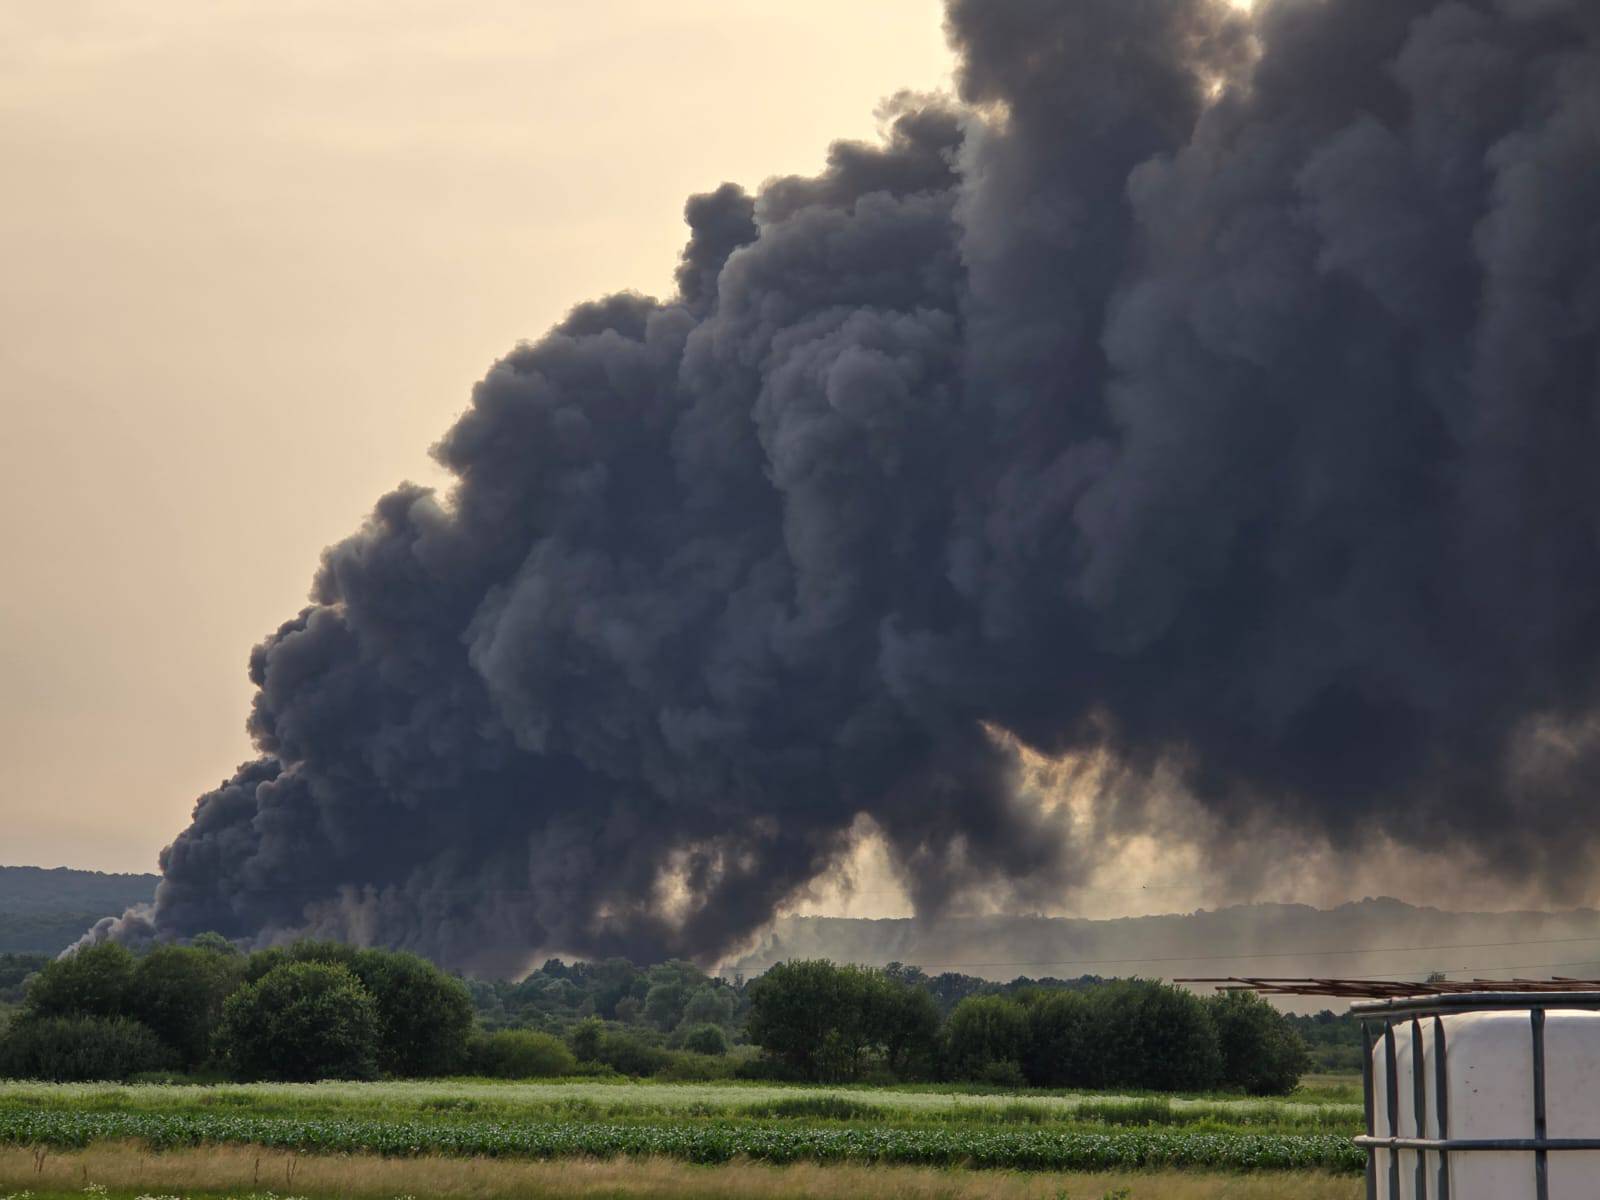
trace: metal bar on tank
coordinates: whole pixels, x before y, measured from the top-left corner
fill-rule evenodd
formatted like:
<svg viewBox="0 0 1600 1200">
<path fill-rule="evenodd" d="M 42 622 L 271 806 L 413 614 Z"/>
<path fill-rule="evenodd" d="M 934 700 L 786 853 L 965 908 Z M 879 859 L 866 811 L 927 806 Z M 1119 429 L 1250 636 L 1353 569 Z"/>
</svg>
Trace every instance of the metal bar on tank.
<svg viewBox="0 0 1600 1200">
<path fill-rule="evenodd" d="M 1423 1046 L 1420 1019 L 1413 1018 L 1411 1024 L 1411 1069 L 1413 1084 L 1414 1117 L 1418 1137 L 1426 1137 L 1426 1079 L 1422 1052 Z M 1419 1149 L 1415 1166 L 1414 1184 L 1417 1200 L 1427 1200 L 1427 1152 Z"/>
<path fill-rule="evenodd" d="M 1530 1152 L 1542 1150 L 1557 1152 L 1586 1151 L 1600 1151 L 1600 1138 L 1543 1139 L 1523 1138 L 1458 1139 L 1447 1142 L 1431 1138 L 1359 1136 L 1351 1140 L 1358 1146 L 1373 1146 L 1380 1149 L 1390 1149 L 1437 1151 L 1447 1149 L 1453 1152 Z"/>
<path fill-rule="evenodd" d="M 1451 994 L 1356 1002 L 1350 1008 L 1355 1016 L 1378 1020 L 1404 1016 L 1454 1012 L 1477 1012 L 1509 1009 L 1525 1011 L 1535 1007 L 1586 1010 L 1600 1010 L 1600 991 L 1532 993 L 1528 992 Z"/>
<path fill-rule="evenodd" d="M 1531 1024 L 1534 1116 L 1534 1135 L 1536 1141 L 1542 1142 L 1547 1138 L 1545 1074 L 1545 1009 L 1537 1006 L 1532 1008 L 1530 1015 Z M 1542 1146 L 1535 1150 L 1535 1175 L 1537 1200 L 1549 1200 L 1548 1170 L 1548 1151 Z"/>
<path fill-rule="evenodd" d="M 1398 1137 L 1398 1088 L 1396 1042 L 1393 1022 L 1388 1020 L 1385 1024 L 1384 1038 L 1385 1043 L 1387 1119 L 1390 1138 Z M 1399 1151 L 1391 1147 L 1388 1158 L 1388 1200 L 1399 1200 L 1400 1195 L 1399 1174 Z"/>
<path fill-rule="evenodd" d="M 1436 1096 L 1435 1105 L 1438 1138 L 1443 1143 L 1447 1143 L 1449 1138 L 1447 1069 L 1446 1068 L 1446 1037 L 1442 1018 L 1436 1014 L 1433 1018 Z M 1439 1200 L 1450 1200 L 1449 1150 L 1441 1147 L 1439 1151 L 1437 1185 Z"/>
<path fill-rule="evenodd" d="M 1374 1082 L 1372 1067 L 1374 1040 L 1371 1024 L 1363 1019 L 1361 1025 L 1363 1050 L 1362 1065 L 1364 1113 L 1366 1134 L 1370 1138 L 1375 1136 L 1375 1115 Z M 1377 1200 L 1376 1148 L 1368 1146 L 1366 1150 L 1366 1200 Z"/>
</svg>

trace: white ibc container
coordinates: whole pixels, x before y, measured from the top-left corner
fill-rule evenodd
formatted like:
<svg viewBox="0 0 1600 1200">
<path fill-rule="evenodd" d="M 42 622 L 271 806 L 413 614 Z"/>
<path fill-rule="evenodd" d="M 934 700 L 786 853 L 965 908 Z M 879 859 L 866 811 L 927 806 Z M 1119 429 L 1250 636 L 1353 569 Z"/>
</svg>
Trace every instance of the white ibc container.
<svg viewBox="0 0 1600 1200">
<path fill-rule="evenodd" d="M 1438 1008 L 1413 1015 L 1383 1014 L 1384 1005 L 1356 1005 L 1375 1033 L 1368 1082 L 1374 1136 L 1446 1141 L 1446 1149 L 1375 1149 L 1369 1194 L 1387 1200 L 1589 1200 L 1600 1197 L 1600 1149 L 1451 1149 L 1452 1144 L 1537 1140 L 1542 1075 L 1543 1138 L 1600 1140 L 1600 1012 L 1554 1007 L 1498 1007 L 1488 1011 L 1448 1011 L 1449 1007 L 1470 1008 L 1472 996 L 1452 996 Z M 1395 1088 L 1391 1097 L 1389 1075 L 1390 1050 L 1383 1021 L 1392 1021 Z M 1535 1047 L 1543 1039 L 1542 1073 L 1535 1064 Z M 1440 1105 L 1440 1058 L 1443 1062 L 1444 1109 Z M 1522 1003 L 1541 1004 L 1538 996 L 1525 996 Z"/>
</svg>

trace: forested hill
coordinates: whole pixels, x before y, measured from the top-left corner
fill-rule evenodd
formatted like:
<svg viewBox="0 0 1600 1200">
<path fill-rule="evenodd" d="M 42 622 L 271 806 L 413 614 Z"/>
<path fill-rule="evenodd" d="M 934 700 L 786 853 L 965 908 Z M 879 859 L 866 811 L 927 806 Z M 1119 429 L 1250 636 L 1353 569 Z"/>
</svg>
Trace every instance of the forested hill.
<svg viewBox="0 0 1600 1200">
<path fill-rule="evenodd" d="M 1508 978 L 1514 974 L 1585 976 L 1600 975 L 1600 911 L 1583 909 L 1560 912 L 1457 912 L 1410 905 L 1391 898 L 1368 899 L 1324 910 L 1296 904 L 1242 905 L 1190 913 L 1107 920 L 1005 916 L 944 919 L 934 922 L 816 917 L 780 919 L 759 943 L 729 967 L 754 975 L 773 962 L 794 958 L 822 958 L 880 966 L 896 961 L 920 966 L 931 975 L 952 971 L 1002 982 L 1020 976 L 1143 976 L 1153 978 L 1232 975 L 1425 977 L 1431 971 Z"/>
<path fill-rule="evenodd" d="M 29 866 L 0 866 L 0 953 L 15 952 L 55 953 L 74 942 L 93 922 L 105 916 L 119 914 L 131 905 L 151 900 L 159 877 L 151 874 L 112 874 L 63 868 L 47 869 Z"/>
<path fill-rule="evenodd" d="M 149 902 L 160 877 L 152 874 L 113 874 L 64 868 L 47 869 L 30 866 L 0 866 L 0 912 L 11 914 L 70 911 L 120 912 L 132 904 Z"/>
</svg>

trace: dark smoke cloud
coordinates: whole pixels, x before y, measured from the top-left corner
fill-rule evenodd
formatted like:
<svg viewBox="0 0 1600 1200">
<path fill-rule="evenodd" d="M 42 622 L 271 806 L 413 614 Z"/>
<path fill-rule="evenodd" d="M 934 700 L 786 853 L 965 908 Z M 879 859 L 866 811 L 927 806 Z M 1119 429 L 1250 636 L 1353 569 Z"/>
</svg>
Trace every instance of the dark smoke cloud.
<svg viewBox="0 0 1600 1200">
<path fill-rule="evenodd" d="M 978 887 L 1033 901 L 1060 894 L 1095 854 L 1018 796 L 1014 744 L 1116 765 L 1107 804 L 1121 828 L 1157 819 L 1141 781 L 1175 777 L 1212 816 L 1218 836 L 1265 826 L 1354 851 L 1373 830 L 1559 892 L 1581 890 L 1597 837 L 1590 801 L 1600 750 L 1600 16 L 1590 0 L 1271 0 L 1249 19 L 1217 0 L 952 0 L 947 25 L 961 59 L 960 98 L 897 97 L 882 145 L 839 144 L 819 178 L 770 181 L 755 198 L 730 185 L 688 202 L 689 241 L 670 301 L 625 294 L 588 305 L 493 367 L 435 453 L 459 481 L 447 498 L 407 486 L 382 499 L 365 528 L 325 554 L 310 604 L 253 652 L 251 732 L 262 756 L 198 803 L 193 823 L 164 854 L 156 908 L 110 932 L 276 937 L 304 930 L 417 947 L 454 963 L 537 950 L 711 957 L 743 939 L 846 850 L 860 814 L 880 827 L 923 913 Z"/>
</svg>

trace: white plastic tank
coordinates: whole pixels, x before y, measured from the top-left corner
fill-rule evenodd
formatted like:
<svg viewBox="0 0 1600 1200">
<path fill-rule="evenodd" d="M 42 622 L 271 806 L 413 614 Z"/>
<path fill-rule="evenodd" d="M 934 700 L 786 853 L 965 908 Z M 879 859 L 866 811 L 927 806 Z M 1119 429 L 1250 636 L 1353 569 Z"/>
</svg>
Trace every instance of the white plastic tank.
<svg viewBox="0 0 1600 1200">
<path fill-rule="evenodd" d="M 1600 1197 L 1600 1012 L 1587 1008 L 1564 1008 L 1556 995 L 1483 993 L 1357 1004 L 1352 1011 L 1367 1022 L 1372 1043 L 1367 1076 L 1369 1125 L 1377 1147 L 1369 1157 L 1368 1195 L 1385 1200 L 1590 1200 Z M 1438 1146 L 1393 1148 L 1382 1144 L 1389 1138 L 1429 1140 Z M 1566 1003 L 1600 1005 L 1600 992 L 1566 999 Z"/>
</svg>

